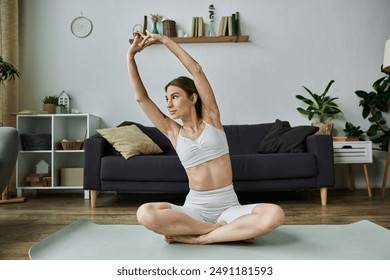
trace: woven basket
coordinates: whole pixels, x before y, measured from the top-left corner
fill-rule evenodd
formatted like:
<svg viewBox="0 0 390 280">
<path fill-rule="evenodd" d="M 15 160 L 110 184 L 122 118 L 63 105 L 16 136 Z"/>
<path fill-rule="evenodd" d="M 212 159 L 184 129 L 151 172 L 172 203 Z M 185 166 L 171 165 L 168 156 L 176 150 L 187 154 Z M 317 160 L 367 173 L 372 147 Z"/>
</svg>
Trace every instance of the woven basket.
<svg viewBox="0 0 390 280">
<path fill-rule="evenodd" d="M 21 134 L 20 136 L 23 149 L 26 150 L 51 150 L 51 134 Z"/>
<path fill-rule="evenodd" d="M 61 145 L 64 150 L 80 150 L 82 148 L 83 142 L 84 141 L 60 141 Z"/>
</svg>

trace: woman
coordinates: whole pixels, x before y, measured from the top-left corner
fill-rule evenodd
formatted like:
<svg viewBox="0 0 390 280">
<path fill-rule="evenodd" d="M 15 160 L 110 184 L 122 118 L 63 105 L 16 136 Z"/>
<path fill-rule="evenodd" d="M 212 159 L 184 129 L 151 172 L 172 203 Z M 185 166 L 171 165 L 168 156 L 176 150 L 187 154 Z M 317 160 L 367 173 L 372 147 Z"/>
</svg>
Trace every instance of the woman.
<svg viewBox="0 0 390 280">
<path fill-rule="evenodd" d="M 254 242 L 254 238 L 268 233 L 283 223 L 284 219 L 284 212 L 279 206 L 272 204 L 262 204 L 240 205 L 232 184 L 232 170 L 226 137 L 220 118 L 220 114 L 213 91 L 200 65 L 183 49 L 168 37 L 149 33 L 136 35 L 127 53 L 129 77 L 134 90 L 135 98 L 146 115 L 150 120 L 171 142 L 175 148 L 188 176 L 190 191 L 183 206 L 176 205 L 169 203 L 145 203 L 137 211 L 137 220 L 147 228 L 159 234 L 164 235 L 167 242 L 178 242 L 196 244 L 204 244 L 235 241 Z M 150 98 L 141 80 L 135 60 L 136 54 L 148 46 L 157 42 L 162 43 L 178 58 L 194 79 L 180 77 L 171 82 L 165 87 L 167 108 L 172 118 L 164 115 Z M 181 119 L 182 125 L 178 124 L 174 119 Z"/>
</svg>

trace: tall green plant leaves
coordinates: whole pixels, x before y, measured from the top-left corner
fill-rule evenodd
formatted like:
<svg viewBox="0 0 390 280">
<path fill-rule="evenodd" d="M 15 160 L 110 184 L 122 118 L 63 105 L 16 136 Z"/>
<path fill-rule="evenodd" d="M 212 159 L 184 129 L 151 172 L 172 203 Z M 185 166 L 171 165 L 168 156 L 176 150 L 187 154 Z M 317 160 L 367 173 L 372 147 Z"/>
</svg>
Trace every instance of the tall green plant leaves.
<svg viewBox="0 0 390 280">
<path fill-rule="evenodd" d="M 318 117 L 319 121 L 322 122 L 329 118 L 336 118 L 338 114 L 342 114 L 342 113 L 335 101 L 339 98 L 333 97 L 326 96 L 331 86 L 335 82 L 332 79 L 327 85 L 323 93 L 319 95 L 315 93 L 306 87 L 302 86 L 306 91 L 309 95 L 309 98 L 305 97 L 302 95 L 296 95 L 296 98 L 304 103 L 309 106 L 306 108 L 298 107 L 297 111 L 307 116 L 310 121 L 315 117 Z"/>
<path fill-rule="evenodd" d="M 5 81 L 7 81 L 14 80 L 15 78 L 20 76 L 20 74 L 18 70 L 11 64 L 8 63 L 4 61 L 2 57 L 0 55 L 0 85 L 4 85 Z"/>
<path fill-rule="evenodd" d="M 390 78 L 388 73 L 387 76 L 381 78 L 375 81 L 372 86 L 374 90 L 369 92 L 364 91 L 360 90 L 355 91 L 355 94 L 361 99 L 358 105 L 362 107 L 362 117 L 368 120 L 371 124 L 367 132 L 367 136 L 369 136 L 372 142 L 378 144 L 381 150 L 387 151 L 390 139 L 390 129 L 386 125 L 386 121 L 384 118 L 383 113 L 387 113 L 389 111 L 390 89 Z"/>
</svg>

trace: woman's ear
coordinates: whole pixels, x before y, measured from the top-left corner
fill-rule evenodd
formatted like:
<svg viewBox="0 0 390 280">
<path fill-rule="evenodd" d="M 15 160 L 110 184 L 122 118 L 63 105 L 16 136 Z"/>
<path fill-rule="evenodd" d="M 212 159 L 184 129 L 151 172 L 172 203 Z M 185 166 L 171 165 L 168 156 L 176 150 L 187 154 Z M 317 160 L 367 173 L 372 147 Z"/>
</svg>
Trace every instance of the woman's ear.
<svg viewBox="0 0 390 280">
<path fill-rule="evenodd" d="M 191 96 L 191 100 L 194 105 L 197 101 L 198 99 L 198 97 L 197 93 L 193 93 Z"/>
</svg>

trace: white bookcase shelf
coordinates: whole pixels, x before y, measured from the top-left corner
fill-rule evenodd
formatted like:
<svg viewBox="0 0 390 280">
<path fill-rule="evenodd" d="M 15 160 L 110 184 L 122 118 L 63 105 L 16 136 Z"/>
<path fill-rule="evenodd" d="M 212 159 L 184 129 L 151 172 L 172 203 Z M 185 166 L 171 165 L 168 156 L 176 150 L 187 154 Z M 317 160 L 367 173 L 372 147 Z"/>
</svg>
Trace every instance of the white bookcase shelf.
<svg viewBox="0 0 390 280">
<path fill-rule="evenodd" d="M 82 140 L 95 134 L 100 127 L 100 118 L 90 114 L 43 114 L 39 115 L 17 115 L 17 128 L 20 135 L 26 134 L 30 135 L 43 134 L 51 134 L 51 148 L 46 150 L 23 150 L 22 140 L 20 141 L 19 154 L 16 169 L 16 185 L 18 196 L 22 196 L 23 190 L 60 189 L 83 189 L 83 185 L 61 185 L 61 168 L 83 168 L 84 164 L 84 152 L 83 148 L 76 150 L 64 150 L 59 142 L 65 139 L 70 140 Z M 51 177 L 51 183 L 47 186 L 32 186 L 26 181 L 26 177 L 30 174 L 36 173 L 36 164 L 42 160 L 49 164 L 49 177 Z"/>
</svg>

